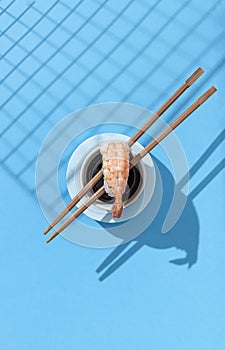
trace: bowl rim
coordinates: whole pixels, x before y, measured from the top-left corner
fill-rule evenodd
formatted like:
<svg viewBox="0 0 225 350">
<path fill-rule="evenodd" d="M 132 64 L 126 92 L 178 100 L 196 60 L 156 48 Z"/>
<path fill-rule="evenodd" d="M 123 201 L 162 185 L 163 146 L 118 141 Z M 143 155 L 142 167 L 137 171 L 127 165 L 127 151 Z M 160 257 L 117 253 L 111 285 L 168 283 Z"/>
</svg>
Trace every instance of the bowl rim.
<svg viewBox="0 0 225 350">
<path fill-rule="evenodd" d="M 90 207 L 86 209 L 85 214 L 90 218 L 102 223 L 112 224 L 121 223 L 131 219 L 137 215 L 144 209 L 151 199 L 155 189 L 156 177 L 156 169 L 151 155 L 149 153 L 142 159 L 146 174 L 146 184 L 142 193 L 133 204 L 124 209 L 123 215 L 119 218 L 112 218 L 109 210 L 97 206 L 95 201 Z M 128 142 L 130 137 L 126 133 L 103 132 L 91 136 L 78 145 L 74 150 L 71 155 L 67 165 L 66 176 L 67 187 L 70 197 L 73 198 L 82 188 L 80 180 L 80 172 L 84 158 L 91 153 L 94 147 L 96 148 L 103 143 L 113 139 Z M 141 143 L 137 141 L 130 148 L 133 154 L 139 153 L 144 147 Z M 85 197 L 78 202 L 77 207 L 85 203 L 86 199 Z"/>
</svg>

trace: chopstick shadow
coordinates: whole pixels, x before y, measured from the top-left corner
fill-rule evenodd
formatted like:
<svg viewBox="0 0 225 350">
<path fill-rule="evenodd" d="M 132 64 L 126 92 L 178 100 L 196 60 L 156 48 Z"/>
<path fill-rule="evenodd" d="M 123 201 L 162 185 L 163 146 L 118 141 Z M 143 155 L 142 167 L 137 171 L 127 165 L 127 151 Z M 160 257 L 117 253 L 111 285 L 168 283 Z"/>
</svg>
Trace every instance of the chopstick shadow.
<svg viewBox="0 0 225 350">
<path fill-rule="evenodd" d="M 199 235 L 200 229 L 198 214 L 193 201 L 196 197 L 225 167 L 225 157 L 217 165 L 197 186 L 190 194 L 187 199 L 186 205 L 182 214 L 175 226 L 166 234 L 162 234 L 162 226 L 169 208 L 172 199 L 174 186 L 175 185 L 173 177 L 170 172 L 157 158 L 153 157 L 155 163 L 159 170 L 163 187 L 163 197 L 159 212 L 150 226 L 140 235 L 130 242 L 121 245 L 115 248 L 99 266 L 96 271 L 98 273 L 103 272 L 98 281 L 103 281 L 112 274 L 133 256 L 143 247 L 148 247 L 162 250 L 172 248 L 180 249 L 185 252 L 185 257 L 176 257 L 169 262 L 177 265 L 187 265 L 189 268 L 197 262 L 198 256 Z M 199 170 L 209 157 L 222 142 L 225 138 L 225 128 L 211 144 L 190 170 L 189 174 L 190 178 Z M 182 194 L 182 188 L 187 181 L 185 176 L 178 185 Z"/>
</svg>

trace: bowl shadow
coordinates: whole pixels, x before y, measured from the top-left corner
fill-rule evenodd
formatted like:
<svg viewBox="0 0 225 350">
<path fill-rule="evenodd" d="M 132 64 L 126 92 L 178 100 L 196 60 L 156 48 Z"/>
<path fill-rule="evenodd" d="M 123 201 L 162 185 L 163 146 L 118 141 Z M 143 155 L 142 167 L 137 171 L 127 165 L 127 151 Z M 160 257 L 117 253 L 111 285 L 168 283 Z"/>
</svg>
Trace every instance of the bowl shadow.
<svg viewBox="0 0 225 350">
<path fill-rule="evenodd" d="M 178 221 L 171 229 L 168 233 L 162 233 L 162 227 L 170 206 L 173 196 L 175 183 L 171 172 L 156 158 L 152 156 L 154 162 L 160 172 L 163 189 L 163 196 L 160 208 L 154 220 L 147 229 L 133 240 L 124 244 L 117 246 L 112 252 L 101 264 L 96 271 L 99 273 L 106 269 L 99 279 L 101 282 L 114 272 L 144 246 L 162 250 L 164 249 L 175 248 L 185 252 L 185 257 L 176 257 L 170 261 L 172 263 L 176 265 L 187 265 L 189 268 L 197 262 L 198 255 L 199 235 L 199 222 L 197 213 L 191 197 L 188 197 L 185 207 Z M 180 196 L 184 195 L 181 190 Z"/>
</svg>

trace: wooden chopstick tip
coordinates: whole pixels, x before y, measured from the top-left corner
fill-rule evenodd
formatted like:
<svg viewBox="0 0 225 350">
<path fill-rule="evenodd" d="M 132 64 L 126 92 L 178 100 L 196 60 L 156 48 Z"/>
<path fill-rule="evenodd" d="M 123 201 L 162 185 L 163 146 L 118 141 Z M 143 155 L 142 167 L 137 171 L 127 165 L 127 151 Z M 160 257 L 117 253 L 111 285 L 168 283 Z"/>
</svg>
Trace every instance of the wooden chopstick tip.
<svg viewBox="0 0 225 350">
<path fill-rule="evenodd" d="M 201 67 L 199 67 L 196 71 L 200 72 L 198 73 L 201 74 L 202 74 L 206 71 Z"/>
<path fill-rule="evenodd" d="M 54 237 L 52 236 L 50 237 L 46 240 L 47 245 Z"/>
<path fill-rule="evenodd" d="M 46 243 L 48 243 L 54 239 L 55 237 L 59 235 L 61 231 L 55 231 L 46 241 Z"/>
<path fill-rule="evenodd" d="M 214 94 L 216 91 L 217 93 L 217 89 L 214 85 L 210 87 L 208 91 L 209 91 L 210 96 Z"/>
<path fill-rule="evenodd" d="M 201 67 L 197 68 L 197 69 L 193 74 L 193 75 L 198 76 L 198 77 L 202 75 L 205 71 L 202 67 Z"/>
<path fill-rule="evenodd" d="M 213 87 L 212 85 L 210 89 L 214 90 L 213 91 L 213 93 L 217 91 L 218 90 L 213 84 Z"/>
<path fill-rule="evenodd" d="M 214 86 L 212 86 L 204 93 L 202 93 L 204 94 L 200 96 L 198 100 L 199 105 L 203 104 L 206 100 L 212 96 L 217 90 L 218 89 Z"/>
<path fill-rule="evenodd" d="M 52 228 L 51 224 L 43 233 L 45 236 Z"/>
<path fill-rule="evenodd" d="M 186 83 L 189 85 L 187 86 L 191 86 L 205 71 L 204 72 L 203 68 L 199 67 L 186 81 Z"/>
</svg>

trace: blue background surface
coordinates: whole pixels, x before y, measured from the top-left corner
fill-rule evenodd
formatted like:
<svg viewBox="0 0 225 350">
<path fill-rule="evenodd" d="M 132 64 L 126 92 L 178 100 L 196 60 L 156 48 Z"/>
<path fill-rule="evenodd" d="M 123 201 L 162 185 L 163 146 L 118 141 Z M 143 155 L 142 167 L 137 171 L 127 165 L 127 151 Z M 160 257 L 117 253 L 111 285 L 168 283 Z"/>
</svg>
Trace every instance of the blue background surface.
<svg viewBox="0 0 225 350">
<path fill-rule="evenodd" d="M 0 38 L 1 56 L 0 68 L 1 82 L 0 90 L 1 102 L 0 133 L 1 193 L 0 197 L 1 215 L 0 232 L 1 236 L 0 253 L 0 350 L 39 349 L 139 349 L 188 349 L 224 350 L 225 336 L 224 268 L 225 262 L 224 206 L 225 190 L 224 181 L 225 149 L 224 145 L 225 35 L 225 1 L 170 1 L 166 0 L 148 1 L 117 0 L 113 1 L 88 0 L 84 1 L 11 1 L 2 0 L 0 4 L 1 18 Z M 171 264 L 170 260 L 184 256 L 175 245 L 167 249 L 133 242 L 117 251 L 83 248 L 58 237 L 52 244 L 46 245 L 42 232 L 47 224 L 37 203 L 34 181 L 36 157 L 42 141 L 50 129 L 67 114 L 81 107 L 94 103 L 109 101 L 123 101 L 140 105 L 155 111 L 165 100 L 198 66 L 202 66 L 207 73 L 164 115 L 167 122 L 171 120 L 213 83 L 219 91 L 186 122 L 176 132 L 183 145 L 190 166 L 191 184 L 191 197 L 197 214 L 199 229 L 198 255 L 195 264 L 189 269 L 184 265 Z M 156 149 L 152 154 L 162 160 L 160 150 Z"/>
</svg>

